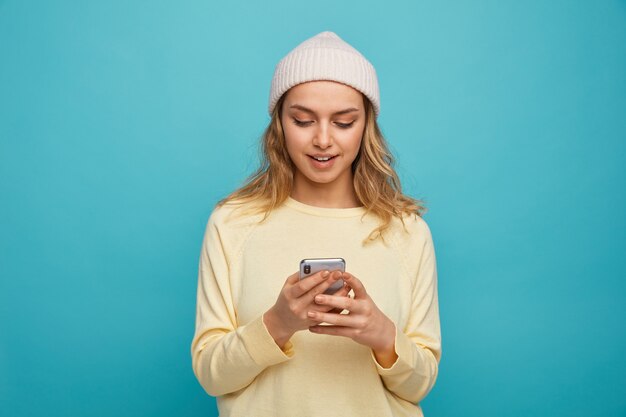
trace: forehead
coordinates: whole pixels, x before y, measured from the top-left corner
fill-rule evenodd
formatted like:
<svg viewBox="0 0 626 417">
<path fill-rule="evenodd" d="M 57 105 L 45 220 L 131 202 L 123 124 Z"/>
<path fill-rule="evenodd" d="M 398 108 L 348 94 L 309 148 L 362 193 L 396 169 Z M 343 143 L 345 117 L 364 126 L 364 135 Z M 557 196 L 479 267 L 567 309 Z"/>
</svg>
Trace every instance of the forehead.
<svg viewBox="0 0 626 417">
<path fill-rule="evenodd" d="M 347 85 L 334 81 L 320 80 L 299 84 L 293 87 L 286 93 L 285 102 L 287 110 L 294 104 L 300 105 L 315 111 L 330 112 L 342 110 L 348 107 L 353 107 L 361 110 L 363 107 L 363 100 L 361 92 Z"/>
</svg>

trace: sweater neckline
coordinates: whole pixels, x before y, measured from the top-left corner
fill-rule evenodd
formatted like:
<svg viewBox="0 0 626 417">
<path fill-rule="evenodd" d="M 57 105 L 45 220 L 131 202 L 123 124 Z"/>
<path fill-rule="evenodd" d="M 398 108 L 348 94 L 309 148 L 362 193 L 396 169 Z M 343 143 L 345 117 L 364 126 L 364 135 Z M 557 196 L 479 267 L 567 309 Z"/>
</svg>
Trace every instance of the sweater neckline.
<svg viewBox="0 0 626 417">
<path fill-rule="evenodd" d="M 306 204 L 294 199 L 290 196 L 288 196 L 284 203 L 287 206 L 298 211 L 313 215 L 324 217 L 352 217 L 362 215 L 366 213 L 366 210 L 364 206 L 348 208 L 331 208 L 314 206 Z"/>
</svg>

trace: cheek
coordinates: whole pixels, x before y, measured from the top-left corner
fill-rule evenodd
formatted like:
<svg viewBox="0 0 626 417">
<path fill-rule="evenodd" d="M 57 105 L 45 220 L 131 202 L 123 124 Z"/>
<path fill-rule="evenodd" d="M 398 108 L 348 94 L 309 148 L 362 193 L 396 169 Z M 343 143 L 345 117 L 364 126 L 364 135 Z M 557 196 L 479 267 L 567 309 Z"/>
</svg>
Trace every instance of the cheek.
<svg viewBox="0 0 626 417">
<path fill-rule="evenodd" d="M 298 136 L 295 132 L 284 129 L 285 141 L 285 146 L 288 153 L 290 157 L 294 162 L 298 160 L 298 156 L 302 154 L 304 147 L 304 142 L 302 138 Z"/>
<path fill-rule="evenodd" d="M 288 152 L 291 154 L 293 150 L 294 144 L 294 134 L 291 128 L 290 127 L 283 124 L 283 133 L 285 140 L 285 146 Z"/>
<path fill-rule="evenodd" d="M 294 150 L 291 142 L 286 138 L 285 146 L 288 154 L 291 160 L 295 162 L 296 161 L 295 154 L 295 150 Z"/>
<path fill-rule="evenodd" d="M 347 149 L 345 150 L 347 151 L 354 155 L 358 154 L 359 151 L 361 146 L 362 140 L 362 132 L 358 134 L 358 130 L 357 133 L 353 133 L 347 138 L 346 145 Z"/>
</svg>

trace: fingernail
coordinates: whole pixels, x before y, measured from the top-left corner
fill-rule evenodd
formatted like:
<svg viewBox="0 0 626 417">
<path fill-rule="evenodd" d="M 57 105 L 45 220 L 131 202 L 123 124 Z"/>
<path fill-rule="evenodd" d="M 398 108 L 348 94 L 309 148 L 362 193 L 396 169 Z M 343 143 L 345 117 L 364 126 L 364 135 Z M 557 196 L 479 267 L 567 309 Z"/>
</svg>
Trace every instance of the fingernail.
<svg viewBox="0 0 626 417">
<path fill-rule="evenodd" d="M 329 271 L 325 270 L 322 274 L 323 277 L 327 277 L 329 275 Z"/>
<path fill-rule="evenodd" d="M 322 302 L 324 301 L 324 297 L 322 295 L 318 295 L 315 297 L 315 301 L 318 302 Z"/>
<path fill-rule="evenodd" d="M 307 313 L 308 317 L 315 317 L 315 313 L 311 311 L 310 311 Z"/>
</svg>

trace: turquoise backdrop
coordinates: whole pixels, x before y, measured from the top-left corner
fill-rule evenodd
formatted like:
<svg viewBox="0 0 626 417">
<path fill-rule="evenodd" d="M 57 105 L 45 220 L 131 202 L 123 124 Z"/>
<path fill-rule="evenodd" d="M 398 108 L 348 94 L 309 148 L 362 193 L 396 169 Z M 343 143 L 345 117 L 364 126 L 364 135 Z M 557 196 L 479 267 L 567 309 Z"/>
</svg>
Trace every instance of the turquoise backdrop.
<svg viewBox="0 0 626 417">
<path fill-rule="evenodd" d="M 257 142 L 269 119 L 266 109 L 271 78 L 277 61 L 301 41 L 329 29 L 360 50 L 377 68 L 381 92 L 380 124 L 395 154 L 405 192 L 426 201 L 438 259 L 443 354 L 437 385 L 422 404 L 427 417 L 580 416 L 626 417 L 626 1 L 322 1 L 300 3 L 283 1 L 0 1 L 0 413 L 4 416 L 217 416 L 214 399 L 205 394 L 192 373 L 189 349 L 194 330 L 197 263 L 205 224 L 215 202 L 240 184 L 256 166 Z"/>
</svg>

